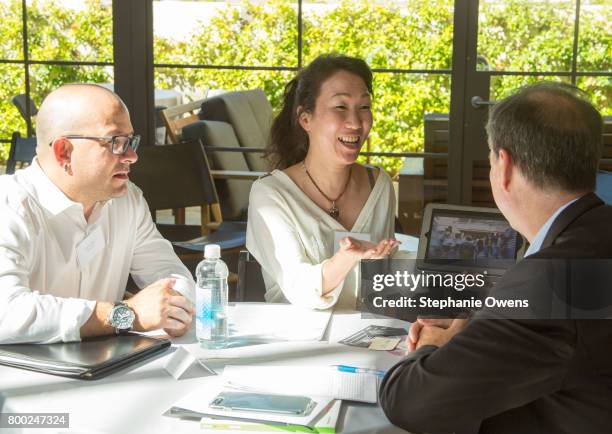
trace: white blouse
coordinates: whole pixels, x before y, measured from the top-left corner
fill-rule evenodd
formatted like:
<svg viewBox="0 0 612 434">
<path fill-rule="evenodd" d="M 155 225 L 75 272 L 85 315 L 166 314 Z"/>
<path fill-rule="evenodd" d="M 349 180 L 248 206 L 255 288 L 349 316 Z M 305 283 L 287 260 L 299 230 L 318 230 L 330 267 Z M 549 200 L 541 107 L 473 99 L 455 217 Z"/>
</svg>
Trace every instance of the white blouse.
<svg viewBox="0 0 612 434">
<path fill-rule="evenodd" d="M 322 264 L 334 255 L 334 233 L 349 231 L 312 201 L 283 171 L 275 170 L 271 174 L 256 181 L 252 186 L 249 202 L 246 247 L 261 265 L 266 289 L 266 300 L 270 302 L 286 302 L 311 308 L 324 309 L 334 306 L 355 309 L 359 288 L 359 267 L 355 266 L 341 283 L 332 291 L 322 297 Z M 394 236 L 395 198 L 391 178 L 381 169 L 379 175 L 369 196 L 350 232 L 369 234 L 372 243 Z"/>
</svg>

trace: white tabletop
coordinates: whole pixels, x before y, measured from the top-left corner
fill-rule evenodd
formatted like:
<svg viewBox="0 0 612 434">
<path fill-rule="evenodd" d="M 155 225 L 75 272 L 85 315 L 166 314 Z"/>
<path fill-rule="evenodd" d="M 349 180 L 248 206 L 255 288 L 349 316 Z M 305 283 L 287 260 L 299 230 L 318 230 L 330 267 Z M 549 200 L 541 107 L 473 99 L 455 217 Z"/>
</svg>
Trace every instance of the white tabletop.
<svg viewBox="0 0 612 434">
<path fill-rule="evenodd" d="M 75 380 L 0 366 L 0 389 L 6 397 L 5 404 L 11 412 L 53 412 L 70 414 L 70 429 L 58 430 L 38 429 L 22 432 L 45 433 L 51 432 L 58 433 L 202 433 L 197 422 L 161 416 L 179 399 L 207 381 L 205 371 L 176 381 L 162 367 L 179 344 L 193 352 L 199 347 L 192 333 L 173 341 L 173 348 L 159 356 L 99 380 L 91 381 Z M 409 327 L 408 323 L 392 319 L 362 319 L 361 314 L 352 312 L 335 312 L 327 332 L 328 342 L 288 342 L 254 346 L 240 349 L 230 360 L 212 360 L 206 363 L 216 371 L 222 371 L 224 364 L 317 365 L 344 364 L 382 369 L 386 369 L 401 359 L 401 355 L 341 345 L 337 341 L 371 324 Z M 401 433 L 405 432 L 389 423 L 378 405 L 343 402 L 337 432 L 348 433 Z"/>
</svg>

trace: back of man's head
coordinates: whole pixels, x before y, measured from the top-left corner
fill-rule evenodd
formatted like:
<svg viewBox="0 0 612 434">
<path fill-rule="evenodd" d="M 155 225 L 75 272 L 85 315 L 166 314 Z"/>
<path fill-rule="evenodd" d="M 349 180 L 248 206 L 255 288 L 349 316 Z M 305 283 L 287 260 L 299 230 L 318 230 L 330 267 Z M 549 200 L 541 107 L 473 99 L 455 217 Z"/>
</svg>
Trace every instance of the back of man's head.
<svg viewBox="0 0 612 434">
<path fill-rule="evenodd" d="M 543 82 L 533 85 L 527 86 L 495 105 L 490 114 L 487 129 L 490 149 L 497 155 L 502 148 L 508 152 L 524 177 L 537 188 L 547 190 L 573 192 L 586 192 L 594 190 L 598 163 L 601 156 L 602 132 L 602 119 L 600 114 L 589 102 L 584 92 L 575 87 L 562 83 Z"/>
</svg>

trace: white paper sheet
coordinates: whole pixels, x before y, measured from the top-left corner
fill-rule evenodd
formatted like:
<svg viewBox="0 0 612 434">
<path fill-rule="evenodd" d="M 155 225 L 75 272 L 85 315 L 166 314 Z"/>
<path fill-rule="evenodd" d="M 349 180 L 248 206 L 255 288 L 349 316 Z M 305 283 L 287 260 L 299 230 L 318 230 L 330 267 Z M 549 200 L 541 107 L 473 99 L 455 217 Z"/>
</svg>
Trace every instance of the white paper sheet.
<svg viewBox="0 0 612 434">
<path fill-rule="evenodd" d="M 228 327 L 231 340 L 247 339 L 260 340 L 264 339 L 290 341 L 318 341 L 322 339 L 331 317 L 331 310 L 325 311 L 315 311 L 288 304 L 258 303 L 241 303 L 236 305 L 230 305 L 228 309 Z"/>
<path fill-rule="evenodd" d="M 331 398 L 372 403 L 377 403 L 377 392 L 378 376 L 366 373 L 352 373 L 340 372 L 331 367 L 287 366 L 226 366 L 222 375 L 223 381 L 235 387 L 241 386 L 274 393 L 311 395 L 326 396 Z"/>
</svg>

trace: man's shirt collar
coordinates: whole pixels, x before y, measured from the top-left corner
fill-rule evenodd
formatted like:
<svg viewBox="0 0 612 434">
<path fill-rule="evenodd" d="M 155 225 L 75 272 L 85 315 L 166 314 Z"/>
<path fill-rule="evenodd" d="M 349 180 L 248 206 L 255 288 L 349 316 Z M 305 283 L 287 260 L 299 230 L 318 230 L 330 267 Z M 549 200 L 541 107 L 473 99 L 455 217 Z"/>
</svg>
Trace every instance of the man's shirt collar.
<svg viewBox="0 0 612 434">
<path fill-rule="evenodd" d="M 540 229 L 537 233 L 529 247 L 525 253 L 525 257 L 533 254 L 539 251 L 546 236 L 553 224 L 557 217 L 568 207 L 580 198 L 576 198 L 563 205 L 557 209 Z"/>
<path fill-rule="evenodd" d="M 38 162 L 38 159 L 35 157 L 30 166 L 25 169 L 28 173 L 29 183 L 31 187 L 30 193 L 34 195 L 42 206 L 52 215 L 56 216 L 72 208 L 77 209 L 80 213 L 80 215 L 84 215 L 84 210 L 82 204 L 71 200 L 57 185 L 56 186 L 42 169 Z M 109 201 L 95 203 L 93 214 L 97 214 Z"/>
</svg>

